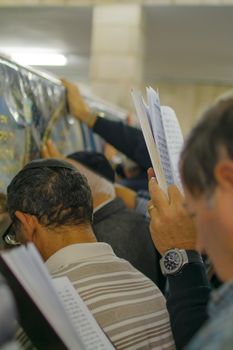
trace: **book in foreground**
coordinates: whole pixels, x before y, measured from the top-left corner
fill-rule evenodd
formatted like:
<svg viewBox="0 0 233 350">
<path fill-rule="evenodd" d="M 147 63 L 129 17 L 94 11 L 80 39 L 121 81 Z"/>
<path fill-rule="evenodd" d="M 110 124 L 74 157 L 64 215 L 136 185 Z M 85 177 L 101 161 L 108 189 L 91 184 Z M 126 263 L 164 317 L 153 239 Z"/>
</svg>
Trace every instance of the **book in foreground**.
<svg viewBox="0 0 233 350">
<path fill-rule="evenodd" d="M 34 345 L 39 349 L 62 349 L 81 350 L 85 349 L 90 350 L 110 350 L 114 348 L 99 326 L 68 278 L 64 277 L 52 279 L 49 274 L 39 254 L 31 242 L 29 245 L 3 252 L 0 257 L 0 270 L 5 277 L 14 294 L 19 312 L 19 322 L 27 334 Z"/>
<path fill-rule="evenodd" d="M 174 184 L 178 186 L 182 192 L 182 187 L 179 172 L 178 165 L 180 153 L 183 145 L 183 138 L 180 126 L 174 111 L 172 108 L 164 106 L 160 106 L 159 96 L 157 92 L 150 87 L 147 90 L 147 98 L 148 104 L 145 103 L 140 92 L 132 90 L 132 95 L 137 114 L 152 164 L 159 185 L 166 193 L 167 191 L 168 185 Z"/>
</svg>

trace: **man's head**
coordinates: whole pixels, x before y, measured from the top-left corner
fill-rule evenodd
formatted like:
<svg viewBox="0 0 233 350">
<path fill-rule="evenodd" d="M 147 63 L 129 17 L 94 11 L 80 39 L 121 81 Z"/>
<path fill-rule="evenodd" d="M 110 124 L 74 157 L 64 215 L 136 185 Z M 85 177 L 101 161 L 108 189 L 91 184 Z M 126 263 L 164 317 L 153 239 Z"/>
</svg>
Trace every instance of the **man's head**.
<svg viewBox="0 0 233 350">
<path fill-rule="evenodd" d="M 68 163 L 60 160 L 51 159 L 34 161 L 25 166 L 13 179 L 7 189 L 7 207 L 17 233 L 18 238 L 22 243 L 29 241 L 34 241 L 43 256 L 44 243 L 41 239 L 46 238 L 47 243 L 54 238 L 54 244 L 57 237 L 61 241 L 65 241 L 77 226 L 87 227 L 91 225 L 93 211 L 91 191 L 85 177 L 79 173 L 75 167 Z"/>
<path fill-rule="evenodd" d="M 181 155 L 180 168 L 186 196 L 186 201 L 188 210 L 195 220 L 198 233 L 198 247 L 202 252 L 206 252 L 212 261 L 219 276 L 224 281 L 233 277 L 233 97 L 227 97 L 229 99 L 221 100 L 205 112 L 202 119 L 192 131 L 186 142 L 185 146 Z"/>
</svg>

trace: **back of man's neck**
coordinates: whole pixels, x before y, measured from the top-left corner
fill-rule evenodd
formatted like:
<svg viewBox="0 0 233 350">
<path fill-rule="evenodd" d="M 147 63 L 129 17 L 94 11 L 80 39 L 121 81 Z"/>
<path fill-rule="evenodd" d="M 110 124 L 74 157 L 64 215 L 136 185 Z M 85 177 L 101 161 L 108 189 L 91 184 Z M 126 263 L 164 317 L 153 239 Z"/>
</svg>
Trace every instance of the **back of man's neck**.
<svg viewBox="0 0 233 350">
<path fill-rule="evenodd" d="M 77 225 L 79 226 L 75 226 L 69 227 L 63 226 L 63 228 L 59 228 L 59 232 L 58 230 L 51 232 L 51 235 L 49 235 L 50 239 L 49 238 L 48 244 L 44 252 L 43 256 L 45 260 L 46 260 L 55 253 L 61 249 L 66 247 L 67 246 L 75 244 L 88 243 L 93 243 L 97 242 L 96 238 L 93 232 L 91 225 Z"/>
</svg>

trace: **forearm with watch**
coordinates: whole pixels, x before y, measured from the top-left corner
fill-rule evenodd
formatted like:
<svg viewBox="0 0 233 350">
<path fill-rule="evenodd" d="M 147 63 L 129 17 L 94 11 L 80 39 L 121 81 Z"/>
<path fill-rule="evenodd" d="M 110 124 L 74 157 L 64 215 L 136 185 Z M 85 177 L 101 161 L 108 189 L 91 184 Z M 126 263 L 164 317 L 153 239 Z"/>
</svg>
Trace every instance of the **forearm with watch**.
<svg viewBox="0 0 233 350">
<path fill-rule="evenodd" d="M 162 270 L 168 279 L 169 289 L 169 294 L 167 300 L 167 307 L 170 315 L 171 325 L 177 349 L 183 349 L 197 331 L 202 325 L 208 317 L 207 312 L 207 305 L 211 289 L 205 271 L 205 267 L 199 254 L 195 251 L 197 234 L 195 224 L 193 220 L 188 213 L 184 204 L 184 198 L 178 188 L 174 185 L 169 186 L 167 195 L 161 190 L 153 176 L 149 181 L 149 188 L 151 200 L 148 204 L 149 213 L 151 218 L 150 228 L 151 236 L 155 246 L 162 256 L 161 263 Z"/>
<path fill-rule="evenodd" d="M 211 289 L 208 281 L 203 262 L 201 257 L 195 250 L 172 249 L 164 253 L 160 262 L 162 272 L 167 276 L 169 287 L 169 294 L 167 300 L 167 306 L 170 316 L 171 324 L 174 337 L 176 343 L 177 349 L 183 349 L 206 320 L 208 318 L 207 311 L 207 305 Z"/>
</svg>

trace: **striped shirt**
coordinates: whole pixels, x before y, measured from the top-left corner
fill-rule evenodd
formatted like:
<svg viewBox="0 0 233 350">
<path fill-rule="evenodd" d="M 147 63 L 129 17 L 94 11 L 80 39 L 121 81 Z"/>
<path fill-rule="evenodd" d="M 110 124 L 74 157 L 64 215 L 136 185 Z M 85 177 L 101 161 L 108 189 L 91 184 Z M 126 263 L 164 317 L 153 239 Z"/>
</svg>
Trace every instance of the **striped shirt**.
<svg viewBox="0 0 233 350">
<path fill-rule="evenodd" d="M 127 261 L 117 258 L 108 244 L 104 243 L 86 243 L 84 244 L 76 244 L 65 247 L 57 252 L 47 260 L 46 264 L 51 274 L 55 277 L 67 276 L 70 280 L 101 327 L 117 349 L 121 350 L 125 349 L 129 350 L 144 349 L 175 349 L 171 332 L 169 318 L 164 297 L 154 283 L 130 265 Z"/>
</svg>

